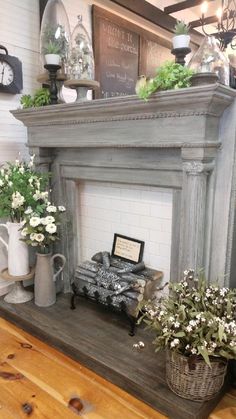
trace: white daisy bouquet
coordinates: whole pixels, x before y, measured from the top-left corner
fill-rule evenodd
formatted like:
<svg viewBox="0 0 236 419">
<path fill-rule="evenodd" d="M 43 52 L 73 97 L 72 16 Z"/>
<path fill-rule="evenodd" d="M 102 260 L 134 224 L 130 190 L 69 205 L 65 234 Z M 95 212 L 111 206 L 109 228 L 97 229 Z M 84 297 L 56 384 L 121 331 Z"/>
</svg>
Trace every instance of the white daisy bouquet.
<svg viewBox="0 0 236 419">
<path fill-rule="evenodd" d="M 59 240 L 59 228 L 61 216 L 66 210 L 64 206 L 58 206 L 52 205 L 49 201 L 42 206 L 38 208 L 38 212 L 34 212 L 30 206 L 25 212 L 25 221 L 22 231 L 21 229 L 22 240 L 33 247 L 38 247 L 38 251 L 41 253 L 50 253 L 51 248 L 52 244 Z"/>
<path fill-rule="evenodd" d="M 148 302 L 141 307 L 142 317 L 149 328 L 155 332 L 155 338 L 153 342 L 156 347 L 156 351 L 165 348 L 178 352 L 190 358 L 191 362 L 199 356 L 203 357 L 206 363 L 210 366 L 210 357 L 236 358 L 236 289 L 222 288 L 218 286 L 208 285 L 202 275 L 198 278 L 194 278 L 194 272 L 190 270 L 184 272 L 184 278 L 181 282 L 169 284 L 170 292 L 168 297 L 163 299 L 158 302 Z"/>
<path fill-rule="evenodd" d="M 8 163 L 0 169 L 0 218 L 7 218 L 14 222 L 21 222 L 24 217 L 24 212 L 29 206 L 34 210 L 42 204 L 48 199 L 48 193 L 45 189 L 48 182 L 48 174 L 44 174 L 37 172 L 34 168 L 34 157 L 33 155 L 28 163 L 16 159 L 14 163 Z"/>
</svg>

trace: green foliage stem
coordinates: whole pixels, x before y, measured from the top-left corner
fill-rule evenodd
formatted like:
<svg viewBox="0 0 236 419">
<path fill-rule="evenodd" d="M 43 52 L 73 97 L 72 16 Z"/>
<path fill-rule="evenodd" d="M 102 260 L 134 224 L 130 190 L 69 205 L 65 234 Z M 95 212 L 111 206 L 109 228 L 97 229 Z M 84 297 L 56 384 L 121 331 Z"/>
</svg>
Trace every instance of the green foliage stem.
<svg viewBox="0 0 236 419">
<path fill-rule="evenodd" d="M 191 78 L 194 72 L 190 69 L 177 63 L 171 62 L 166 62 L 161 66 L 157 69 L 157 73 L 155 77 L 149 80 L 145 79 L 139 84 L 138 80 L 136 87 L 136 92 L 141 99 L 147 100 L 151 94 L 157 91 L 162 90 L 166 90 L 184 88 L 191 86 Z"/>
<path fill-rule="evenodd" d="M 23 95 L 21 98 L 20 102 L 23 108 L 23 109 L 32 107 L 36 107 L 45 106 L 50 104 L 50 93 L 48 89 L 46 88 L 39 88 L 35 93 L 33 96 L 29 95 Z"/>
</svg>

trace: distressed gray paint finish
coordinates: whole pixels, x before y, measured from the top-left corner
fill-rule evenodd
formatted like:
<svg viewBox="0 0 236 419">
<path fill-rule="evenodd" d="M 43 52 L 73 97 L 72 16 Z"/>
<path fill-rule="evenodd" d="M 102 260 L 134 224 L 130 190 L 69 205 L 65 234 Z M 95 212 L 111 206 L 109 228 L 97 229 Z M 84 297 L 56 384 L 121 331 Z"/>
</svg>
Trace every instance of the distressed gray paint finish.
<svg viewBox="0 0 236 419">
<path fill-rule="evenodd" d="M 38 165 L 52 169 L 55 182 L 54 194 L 57 201 L 64 202 L 65 196 L 70 223 L 65 223 L 61 251 L 66 255 L 68 262 L 65 274 L 65 291 L 70 290 L 70 281 L 78 263 L 77 247 L 81 246 L 79 226 L 77 224 L 77 182 L 83 180 L 110 181 L 173 188 L 173 212 L 171 266 L 171 279 L 175 281 L 183 269 L 204 267 L 211 280 L 228 272 L 233 277 L 230 267 L 232 260 L 235 198 L 234 194 L 236 179 L 234 172 L 235 162 L 234 152 L 235 144 L 235 112 L 233 104 L 236 92 L 229 88 L 217 84 L 173 91 L 162 92 L 155 95 L 147 102 L 140 101 L 136 96 L 98 100 L 82 104 L 65 104 L 36 109 L 13 111 L 14 116 L 28 127 L 28 144 L 31 151 L 36 153 Z M 229 283 L 229 278 L 223 281 Z"/>
</svg>

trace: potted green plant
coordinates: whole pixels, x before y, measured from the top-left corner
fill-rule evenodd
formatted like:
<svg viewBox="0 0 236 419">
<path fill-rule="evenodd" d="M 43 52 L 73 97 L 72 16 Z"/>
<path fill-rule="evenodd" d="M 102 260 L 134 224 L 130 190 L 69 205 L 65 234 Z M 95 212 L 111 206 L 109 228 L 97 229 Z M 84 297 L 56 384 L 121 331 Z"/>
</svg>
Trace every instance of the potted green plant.
<svg viewBox="0 0 236 419">
<path fill-rule="evenodd" d="M 59 55 L 60 59 L 59 60 L 60 65 L 64 65 L 68 57 L 69 47 L 69 43 L 68 36 L 63 25 L 49 23 L 45 25 L 41 34 L 41 54 L 44 55 L 47 64 L 53 64 L 47 61 L 51 57 L 45 57 L 52 54 Z M 57 63 L 58 65 L 58 60 Z"/>
<path fill-rule="evenodd" d="M 51 100 L 50 99 L 50 93 L 48 88 L 40 88 L 36 90 L 33 96 L 29 95 L 31 94 L 26 95 L 22 95 L 20 102 L 23 108 L 24 109 L 32 107 L 37 107 L 49 105 Z"/>
<path fill-rule="evenodd" d="M 236 358 L 236 290 L 218 286 L 208 285 L 203 277 L 196 278 L 193 271 L 184 271 L 184 279 L 178 283 L 171 283 L 169 296 L 158 302 L 149 302 L 141 306 L 142 318 L 150 329 L 154 331 L 155 337 L 153 342 L 157 350 L 166 349 L 166 377 L 167 383 L 171 390 L 180 396 L 189 399 L 199 401 L 209 400 L 215 396 L 223 384 L 227 368 L 227 360 Z"/>
<path fill-rule="evenodd" d="M 189 30 L 190 29 L 188 24 L 187 24 L 182 20 L 179 21 L 178 20 L 174 28 L 174 37 L 172 38 L 173 48 L 174 49 L 184 48 L 188 48 L 189 46 L 190 41 Z"/>
<path fill-rule="evenodd" d="M 49 41 L 44 47 L 44 52 L 46 64 L 50 64 L 59 65 L 60 63 L 61 58 L 59 52 L 60 54 L 60 47 L 57 42 L 50 40 Z"/>
<path fill-rule="evenodd" d="M 191 85 L 191 78 L 194 72 L 194 71 L 180 64 L 172 62 L 167 61 L 161 66 L 157 69 L 157 73 L 155 77 L 151 79 L 147 79 L 145 76 L 141 76 L 136 85 L 136 92 L 141 99 L 147 100 L 150 95 L 155 92 L 162 90 L 176 89 L 188 87 Z"/>
</svg>

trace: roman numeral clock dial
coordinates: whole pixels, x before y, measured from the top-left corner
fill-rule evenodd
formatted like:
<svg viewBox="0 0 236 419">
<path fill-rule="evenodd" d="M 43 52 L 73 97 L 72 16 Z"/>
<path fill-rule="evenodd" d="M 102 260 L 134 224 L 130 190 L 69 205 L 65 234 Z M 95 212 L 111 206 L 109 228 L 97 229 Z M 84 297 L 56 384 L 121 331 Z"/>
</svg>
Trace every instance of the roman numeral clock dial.
<svg viewBox="0 0 236 419">
<path fill-rule="evenodd" d="M 22 64 L 20 60 L 16 57 L 8 54 L 8 50 L 4 46 L 0 45 L 0 50 L 4 50 L 4 54 L 0 52 L 0 93 L 6 93 L 13 94 L 20 93 L 23 87 L 22 72 Z"/>
<path fill-rule="evenodd" d="M 3 86 L 7 86 L 9 85 L 13 82 L 14 76 L 13 70 L 11 66 L 7 63 L 2 61 L 0 61 L 0 84 L 5 85 Z"/>
</svg>

